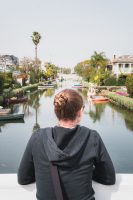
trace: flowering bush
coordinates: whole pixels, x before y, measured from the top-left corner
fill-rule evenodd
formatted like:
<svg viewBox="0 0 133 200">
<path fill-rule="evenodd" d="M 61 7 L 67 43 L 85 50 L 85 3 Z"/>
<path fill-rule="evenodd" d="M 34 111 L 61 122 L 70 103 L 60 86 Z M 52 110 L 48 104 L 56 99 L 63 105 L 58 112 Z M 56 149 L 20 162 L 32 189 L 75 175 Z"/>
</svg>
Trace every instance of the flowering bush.
<svg viewBox="0 0 133 200">
<path fill-rule="evenodd" d="M 116 94 L 123 96 L 128 96 L 127 92 L 119 91 L 117 91 Z"/>
</svg>

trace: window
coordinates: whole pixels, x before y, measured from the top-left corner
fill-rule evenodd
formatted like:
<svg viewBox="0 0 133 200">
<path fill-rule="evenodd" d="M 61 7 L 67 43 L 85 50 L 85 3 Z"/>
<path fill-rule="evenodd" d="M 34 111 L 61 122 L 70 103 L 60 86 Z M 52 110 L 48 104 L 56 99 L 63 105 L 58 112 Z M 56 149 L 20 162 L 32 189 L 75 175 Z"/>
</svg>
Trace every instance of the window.
<svg viewBox="0 0 133 200">
<path fill-rule="evenodd" d="M 125 68 L 129 68 L 129 64 L 125 64 Z"/>
<path fill-rule="evenodd" d="M 122 66 L 122 64 L 119 64 L 119 68 L 123 67 Z"/>
</svg>

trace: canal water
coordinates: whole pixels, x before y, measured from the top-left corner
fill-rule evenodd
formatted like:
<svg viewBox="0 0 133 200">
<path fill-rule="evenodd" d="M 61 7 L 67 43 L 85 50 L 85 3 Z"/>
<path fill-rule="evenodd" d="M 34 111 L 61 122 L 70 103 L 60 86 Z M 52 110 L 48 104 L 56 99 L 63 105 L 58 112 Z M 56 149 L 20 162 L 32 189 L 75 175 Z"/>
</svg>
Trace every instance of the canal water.
<svg viewBox="0 0 133 200">
<path fill-rule="evenodd" d="M 17 104 L 12 107 L 13 113 L 24 113 L 24 121 L 15 121 L 11 123 L 8 121 L 0 122 L 0 174 L 9 173 L 16 173 L 24 150 L 28 140 L 33 133 L 35 129 L 39 127 L 43 128 L 49 126 L 54 126 L 57 122 L 53 109 L 53 100 L 55 93 L 56 93 L 63 88 L 59 88 L 57 89 L 48 89 L 41 91 L 34 91 L 33 93 L 27 94 L 28 98 L 28 102 L 23 104 Z M 117 173 L 133 173 L 133 113 L 129 111 L 120 108 L 109 103 L 97 104 L 90 104 L 86 97 L 86 91 L 80 89 L 79 92 L 83 95 L 85 104 L 84 114 L 82 119 L 81 124 L 90 128 L 98 131 L 102 138 L 109 152 L 114 164 Z M 71 87 L 65 81 L 64 87 Z"/>
</svg>

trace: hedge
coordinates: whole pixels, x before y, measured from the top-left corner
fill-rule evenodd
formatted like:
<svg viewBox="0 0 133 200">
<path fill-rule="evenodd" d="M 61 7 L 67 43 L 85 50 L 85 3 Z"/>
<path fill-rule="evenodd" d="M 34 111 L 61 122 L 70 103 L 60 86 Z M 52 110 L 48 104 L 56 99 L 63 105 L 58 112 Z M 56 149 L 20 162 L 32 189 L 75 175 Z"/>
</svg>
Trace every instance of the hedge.
<svg viewBox="0 0 133 200">
<path fill-rule="evenodd" d="M 133 97 L 133 74 L 129 74 L 131 75 L 128 75 L 126 79 L 126 84 L 125 82 L 127 89 L 127 90 L 130 96 Z"/>
<path fill-rule="evenodd" d="M 12 94 L 16 95 L 16 94 L 20 92 L 24 92 L 24 93 L 28 90 L 32 91 L 33 90 L 37 89 L 38 87 L 38 83 L 36 84 L 25 86 L 21 88 L 14 89 L 12 92 Z"/>
<path fill-rule="evenodd" d="M 111 102 L 115 103 L 115 104 L 120 106 L 121 107 L 128 108 L 126 109 L 133 110 L 133 99 L 129 97 L 122 96 L 113 92 L 109 92 L 105 95 L 110 99 Z"/>
</svg>

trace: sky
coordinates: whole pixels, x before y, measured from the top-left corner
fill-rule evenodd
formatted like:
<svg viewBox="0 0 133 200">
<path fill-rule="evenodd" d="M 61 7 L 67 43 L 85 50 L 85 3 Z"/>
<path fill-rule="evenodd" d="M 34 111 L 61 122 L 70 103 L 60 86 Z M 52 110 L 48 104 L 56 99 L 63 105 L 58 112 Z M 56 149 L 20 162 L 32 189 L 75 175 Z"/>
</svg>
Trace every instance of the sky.
<svg viewBox="0 0 133 200">
<path fill-rule="evenodd" d="M 42 37 L 38 46 L 38 58 L 45 62 L 51 62 L 60 67 L 73 67 L 78 63 L 91 57 L 95 51 L 99 52 L 105 52 L 106 58 L 112 59 L 114 55 L 118 56 L 125 55 L 133 55 L 133 0 L 10 0 L 0 0 L 0 54 L 7 54 L 17 56 L 20 60 L 24 57 L 28 57 L 34 59 L 35 55 L 34 46 L 30 37 L 35 30 L 40 33 Z"/>
</svg>

